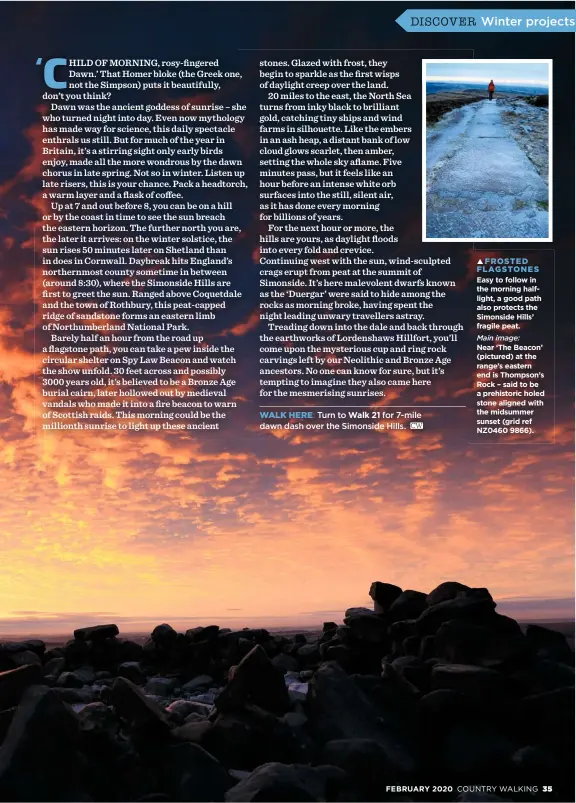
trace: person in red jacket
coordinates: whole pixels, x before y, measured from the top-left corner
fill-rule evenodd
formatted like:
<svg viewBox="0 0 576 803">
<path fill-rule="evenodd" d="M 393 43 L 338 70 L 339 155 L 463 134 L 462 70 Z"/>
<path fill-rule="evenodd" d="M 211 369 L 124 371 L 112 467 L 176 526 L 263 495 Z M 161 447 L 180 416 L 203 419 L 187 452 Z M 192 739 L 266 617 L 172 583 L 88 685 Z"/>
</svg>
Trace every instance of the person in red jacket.
<svg viewBox="0 0 576 803">
<path fill-rule="evenodd" d="M 495 85 L 492 79 L 491 79 L 489 84 L 488 86 L 489 100 L 492 100 L 495 89 Z"/>
</svg>

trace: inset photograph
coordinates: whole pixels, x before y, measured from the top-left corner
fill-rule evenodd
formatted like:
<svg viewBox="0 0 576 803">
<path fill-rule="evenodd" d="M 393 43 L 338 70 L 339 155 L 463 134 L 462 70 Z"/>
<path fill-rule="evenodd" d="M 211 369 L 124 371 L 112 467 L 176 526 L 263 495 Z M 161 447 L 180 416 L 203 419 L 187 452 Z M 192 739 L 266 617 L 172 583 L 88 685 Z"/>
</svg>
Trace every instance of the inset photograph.
<svg viewBox="0 0 576 803">
<path fill-rule="evenodd" d="M 552 59 L 469 59 L 465 60 L 423 59 L 422 167 L 423 181 L 423 242 L 456 241 L 552 241 Z"/>
</svg>

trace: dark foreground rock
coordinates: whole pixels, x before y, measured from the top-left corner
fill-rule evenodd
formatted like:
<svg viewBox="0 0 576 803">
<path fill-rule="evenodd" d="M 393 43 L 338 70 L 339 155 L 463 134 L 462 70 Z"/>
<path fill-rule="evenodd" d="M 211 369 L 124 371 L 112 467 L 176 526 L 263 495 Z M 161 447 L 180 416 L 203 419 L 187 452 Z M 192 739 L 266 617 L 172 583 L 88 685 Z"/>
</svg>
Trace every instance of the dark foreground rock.
<svg viewBox="0 0 576 803">
<path fill-rule="evenodd" d="M 68 643 L 48 651 L 40 640 L 0 643 L 0 801 L 383 801 L 400 799 L 387 788 L 432 783 L 455 787 L 483 777 L 508 787 L 553 786 L 548 801 L 573 800 L 574 730 L 574 655 L 563 634 L 534 624 L 523 631 L 515 621 L 499 614 L 488 590 L 448 580 L 425 593 L 377 581 L 370 587 L 373 609 L 356 605 L 345 610 L 342 623 L 330 621 L 316 634 L 275 635 L 263 628 L 232 631 L 210 623 L 179 633 L 166 622 L 155 627 L 144 645 L 121 638 L 115 623 L 79 628 Z M 456 800 L 489 799 L 476 792 L 445 792 L 434 799 Z M 508 791 L 501 799 L 524 801 L 521 792 Z"/>
</svg>

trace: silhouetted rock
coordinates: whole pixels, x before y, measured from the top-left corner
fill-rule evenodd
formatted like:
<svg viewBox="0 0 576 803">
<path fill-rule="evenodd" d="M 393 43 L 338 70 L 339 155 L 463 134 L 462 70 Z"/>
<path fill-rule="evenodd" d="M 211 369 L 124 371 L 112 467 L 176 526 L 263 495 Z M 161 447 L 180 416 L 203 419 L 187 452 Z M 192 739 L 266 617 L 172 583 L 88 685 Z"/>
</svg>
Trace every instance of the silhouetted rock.
<svg viewBox="0 0 576 803">
<path fill-rule="evenodd" d="M 387 637 L 388 623 L 381 617 L 376 615 L 372 612 L 363 612 L 360 608 L 360 612 L 347 613 L 344 619 L 345 623 L 350 629 L 355 637 L 361 640 L 373 643 L 382 643 Z"/>
<path fill-rule="evenodd" d="M 116 650 L 116 656 L 118 663 L 131 662 L 139 661 L 141 658 L 143 649 L 143 645 L 128 639 L 118 639 L 115 644 Z"/>
<path fill-rule="evenodd" d="M 387 781 L 394 777 L 385 750 L 379 743 L 369 739 L 345 739 L 333 740 L 325 744 L 322 754 L 322 762 L 329 765 L 335 766 L 345 771 L 353 783 L 353 786 L 361 791 L 363 800 L 380 800 Z"/>
<path fill-rule="evenodd" d="M 439 689 L 451 689 L 471 696 L 491 699 L 495 696 L 504 696 L 511 691 L 511 685 L 507 677 L 493 670 L 472 665 L 456 664 L 438 664 L 432 668 L 431 686 L 432 690 Z"/>
<path fill-rule="evenodd" d="M 435 635 L 435 654 L 446 661 L 453 663 L 474 664 L 487 667 L 505 665 L 510 666 L 522 661 L 531 651 L 531 646 L 514 621 L 515 629 L 509 626 L 507 617 L 501 617 L 495 614 L 482 622 L 470 621 L 464 618 L 449 620 L 441 625 Z"/>
<path fill-rule="evenodd" d="M 285 673 L 291 671 L 298 671 L 298 662 L 293 656 L 282 653 L 280 653 L 273 657 L 271 661 L 272 665 L 281 670 Z"/>
<path fill-rule="evenodd" d="M 79 676 L 76 672 L 68 671 L 63 673 L 58 677 L 57 685 L 61 687 L 72 688 L 82 688 L 85 684 L 85 680 Z"/>
<path fill-rule="evenodd" d="M 76 801 L 85 799 L 85 791 L 82 778 L 86 759 L 78 752 L 79 728 L 79 718 L 46 686 L 31 686 L 26 692 L 13 718 L 0 751 L 0 799 L 14 801 Z"/>
<path fill-rule="evenodd" d="M 44 664 L 44 675 L 50 675 L 57 676 L 61 674 L 64 670 L 66 661 L 62 656 L 57 656 L 52 658 Z"/>
<path fill-rule="evenodd" d="M 162 697 L 168 696 L 178 685 L 177 678 L 153 677 L 148 679 L 145 689 L 147 694 Z"/>
<path fill-rule="evenodd" d="M 168 648 L 173 645 L 176 640 L 178 633 L 168 624 L 164 623 L 155 627 L 151 634 L 151 638 L 154 644 L 162 648 Z"/>
<path fill-rule="evenodd" d="M 574 653 L 570 648 L 564 635 L 557 631 L 537 625 L 528 625 L 526 629 L 526 638 L 534 647 L 541 658 L 548 659 L 559 662 L 574 663 Z"/>
<path fill-rule="evenodd" d="M 372 599 L 374 603 L 374 612 L 380 614 L 385 613 L 397 597 L 402 593 L 402 589 L 395 585 L 377 581 L 372 583 L 369 591 L 369 595 Z"/>
<path fill-rule="evenodd" d="M 143 685 L 146 681 L 146 676 L 139 662 L 135 661 L 128 661 L 120 664 L 118 668 L 118 676 L 123 677 L 131 681 L 137 685 Z"/>
<path fill-rule="evenodd" d="M 399 723 L 392 714 L 387 721 L 376 712 L 368 699 L 339 665 L 333 662 L 327 662 L 320 665 L 310 684 L 309 699 L 311 709 L 321 713 L 332 734 L 333 739 L 343 738 L 348 739 L 363 738 L 375 741 L 383 747 L 391 765 L 400 770 L 408 772 L 415 769 L 415 764 L 409 748 L 399 735 L 400 730 Z"/>
<path fill-rule="evenodd" d="M 12 656 L 12 662 L 16 667 L 34 664 L 41 666 L 41 659 L 37 652 L 28 649 L 14 653 Z"/>
<path fill-rule="evenodd" d="M 523 666 L 518 667 L 509 675 L 521 687 L 526 695 L 550 691 L 561 688 L 574 686 L 575 680 L 574 669 L 567 664 L 543 659 L 536 659 L 528 662 Z"/>
<path fill-rule="evenodd" d="M 467 618 L 478 618 L 487 617 L 494 613 L 495 603 L 486 589 L 468 589 L 452 599 L 447 600 L 428 607 L 416 620 L 416 627 L 419 633 L 423 635 L 435 633 L 442 624 L 452 619 Z"/>
<path fill-rule="evenodd" d="M 205 723 L 199 723 L 197 728 L 187 724 L 173 732 L 174 736 L 198 743 L 211 753 L 228 768 L 251 770 L 260 765 L 273 759 L 285 763 L 306 760 L 305 749 L 290 726 L 272 714 L 252 705 L 248 705 L 243 708 L 230 712 L 218 713 L 214 720 L 205 727 Z"/>
<path fill-rule="evenodd" d="M 208 675 L 204 674 L 203 675 L 199 675 L 193 678 L 182 685 L 183 690 L 189 693 L 202 689 L 209 687 L 214 681 L 212 677 Z"/>
<path fill-rule="evenodd" d="M 78 641 L 86 641 L 99 642 L 105 639 L 112 638 L 119 634 L 119 630 L 117 624 L 108 624 L 106 625 L 99 625 L 80 628 L 74 630 L 74 638 Z"/>
<path fill-rule="evenodd" d="M 322 628 L 322 632 L 325 633 L 331 631 L 336 630 L 338 626 L 335 622 L 324 622 Z"/>
<path fill-rule="evenodd" d="M 170 800 L 204 803 L 211 801 L 224 801 L 226 792 L 232 787 L 233 782 L 226 770 L 215 757 L 198 745 L 188 742 L 184 742 L 167 748 L 159 756 L 159 763 L 162 785 L 167 792 Z"/>
<path fill-rule="evenodd" d="M 440 727 L 445 728 L 466 718 L 469 712 L 469 708 L 466 697 L 462 692 L 451 689 L 443 688 L 434 690 L 423 696 L 420 700 L 420 705 L 424 720 L 433 724 L 435 728 Z"/>
<path fill-rule="evenodd" d="M 389 799 L 388 786 L 434 782 L 465 786 L 485 778 L 494 783 L 553 785 L 552 800 L 572 799 L 574 683 L 573 653 L 563 635 L 538 625 L 522 628 L 512 618 L 500 615 L 488 590 L 449 581 L 426 594 L 378 582 L 369 589 L 375 608 L 355 607 L 345 610 L 343 624 L 325 622 L 321 632 L 272 634 L 264 628 L 221 629 L 215 624 L 179 633 L 168 623 L 158 625 L 144 644 L 120 638 L 115 624 L 80 628 L 68 643 L 46 651 L 44 642 L 32 639 L 0 643 L 0 704 L 0 800 L 29 801 L 249 801 L 312 800 L 373 801 Z M 452 792 L 445 799 L 479 799 L 474 792 Z"/>
<path fill-rule="evenodd" d="M 347 618 L 351 617 L 367 615 L 372 616 L 374 615 L 374 611 L 369 608 L 360 606 L 357 606 L 346 609 L 344 616 L 344 622 Z"/>
<path fill-rule="evenodd" d="M 298 648 L 297 653 L 298 659 L 305 665 L 315 664 L 319 662 L 321 658 L 321 653 L 318 644 L 304 644 Z"/>
<path fill-rule="evenodd" d="M 113 684 L 111 691 L 111 702 L 117 714 L 131 726 L 142 730 L 154 737 L 167 735 L 169 728 L 166 716 L 162 708 L 149 697 L 145 695 L 141 689 L 126 678 L 118 677 Z"/>
<path fill-rule="evenodd" d="M 94 700 L 94 691 L 88 687 L 81 688 L 67 687 L 56 687 L 52 689 L 59 699 L 69 704 L 83 704 L 92 703 Z"/>
<path fill-rule="evenodd" d="M 215 700 L 216 707 L 220 710 L 242 707 L 244 703 L 250 702 L 268 711 L 280 714 L 284 713 L 290 709 L 290 701 L 283 677 L 283 672 L 273 665 L 260 645 L 255 645 L 235 668 L 232 676 L 225 687 Z"/>
<path fill-rule="evenodd" d="M 40 666 L 34 664 L 23 666 L 0 673 L 0 709 L 7 709 L 12 707 L 18 705 L 26 689 L 30 686 L 41 682 L 42 678 L 42 671 Z"/>
<path fill-rule="evenodd" d="M 455 598 L 461 593 L 469 590 L 469 587 L 458 582 L 448 581 L 442 583 L 432 590 L 427 596 L 426 601 L 428 606 L 433 606 L 438 604 Z"/>
<path fill-rule="evenodd" d="M 441 758 L 442 767 L 454 776 L 459 777 L 469 777 L 469 774 L 492 772 L 496 775 L 505 772 L 517 747 L 515 743 L 488 723 L 463 722 L 456 725 L 450 730 L 443 743 Z"/>
<path fill-rule="evenodd" d="M 426 600 L 426 595 L 421 592 L 410 590 L 406 590 L 399 594 L 390 606 L 387 613 L 387 619 L 389 623 L 411 619 L 417 619 L 427 607 Z"/>
</svg>

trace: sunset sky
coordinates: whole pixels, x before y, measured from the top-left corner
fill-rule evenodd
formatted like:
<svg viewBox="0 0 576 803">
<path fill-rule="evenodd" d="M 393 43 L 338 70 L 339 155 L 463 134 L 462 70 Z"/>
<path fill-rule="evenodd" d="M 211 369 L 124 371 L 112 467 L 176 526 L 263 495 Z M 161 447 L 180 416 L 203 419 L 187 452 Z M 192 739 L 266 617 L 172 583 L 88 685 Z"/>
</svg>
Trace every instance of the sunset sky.
<svg viewBox="0 0 576 803">
<path fill-rule="evenodd" d="M 475 445 L 472 426 L 475 394 L 473 320 L 469 315 L 467 339 L 446 376 L 427 396 L 409 397 L 408 402 L 469 405 L 470 409 L 425 414 L 425 431 L 336 435 L 259 431 L 256 389 L 258 320 L 255 295 L 230 310 L 230 319 L 209 336 L 236 346 L 240 362 L 237 410 L 230 413 L 231 427 L 221 434 L 94 433 L 41 431 L 40 363 L 33 346 L 43 341 L 32 297 L 39 270 L 34 264 L 32 237 L 43 208 L 38 192 L 40 141 L 36 76 L 3 90 L 12 114 L 0 134 L 2 148 L 13 154 L 0 168 L 0 377 L 0 637 L 16 633 L 63 633 L 81 625 L 115 620 L 123 630 L 148 629 L 162 620 L 184 627 L 199 624 L 313 625 L 341 615 L 347 606 L 369 604 L 368 588 L 375 579 L 426 592 L 446 579 L 489 588 L 504 613 L 554 619 L 573 615 L 573 467 L 572 304 L 558 307 L 556 416 L 538 436 L 539 444 Z M 421 246 L 413 186 L 419 187 L 419 131 L 414 156 L 405 176 L 406 197 L 399 201 L 400 254 L 452 254 L 458 285 L 450 300 L 449 320 L 474 308 L 474 268 L 479 254 L 467 246 Z M 234 281 L 252 272 L 256 230 L 247 223 Z M 38 46 L 43 28 L 42 11 L 35 12 L 30 48 Z M 250 157 L 250 131 L 236 143 Z M 114 35 L 120 41 L 129 19 L 122 16 Z M 571 242 L 557 242 L 558 254 L 570 252 Z M 86 53 L 97 47 L 91 38 Z"/>
</svg>

